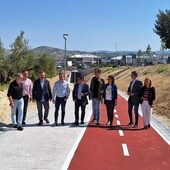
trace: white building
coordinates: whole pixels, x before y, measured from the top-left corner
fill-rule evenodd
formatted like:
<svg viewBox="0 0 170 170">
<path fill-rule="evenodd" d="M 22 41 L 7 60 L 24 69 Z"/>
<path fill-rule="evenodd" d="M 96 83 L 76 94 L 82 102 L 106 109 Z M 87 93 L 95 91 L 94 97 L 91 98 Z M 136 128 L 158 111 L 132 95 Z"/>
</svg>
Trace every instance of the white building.
<svg viewBox="0 0 170 170">
<path fill-rule="evenodd" d="M 99 63 L 101 59 L 101 57 L 95 55 L 87 54 L 77 54 L 75 55 L 74 55 L 69 58 L 74 59 L 75 59 L 77 63 L 81 63 L 92 64 Z"/>
</svg>

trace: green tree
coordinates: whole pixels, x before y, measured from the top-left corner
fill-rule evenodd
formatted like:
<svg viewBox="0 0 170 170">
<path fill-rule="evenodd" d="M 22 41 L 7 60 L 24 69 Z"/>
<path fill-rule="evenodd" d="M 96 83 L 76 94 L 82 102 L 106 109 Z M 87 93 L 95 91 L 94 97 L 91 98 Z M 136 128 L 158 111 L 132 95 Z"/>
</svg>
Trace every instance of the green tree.
<svg viewBox="0 0 170 170">
<path fill-rule="evenodd" d="M 29 56 L 28 42 L 25 38 L 24 40 L 24 33 L 22 30 L 15 40 L 14 43 L 13 43 L 10 45 L 12 54 L 11 55 L 10 60 L 11 58 L 11 63 L 13 72 L 15 73 L 19 72 L 23 69 L 25 60 L 27 60 L 28 54 Z"/>
<path fill-rule="evenodd" d="M 36 74 L 40 71 L 42 70 L 46 73 L 47 77 L 51 77 L 50 78 L 54 76 L 55 76 L 56 72 L 56 62 L 54 58 L 48 54 L 44 53 L 45 54 L 41 54 L 35 61 L 36 64 L 34 66 L 34 71 Z"/>
<path fill-rule="evenodd" d="M 2 84 L 5 80 L 6 76 L 5 72 L 6 74 L 6 67 L 7 69 L 6 64 L 6 62 L 5 51 L 2 40 L 0 38 L 0 80 Z"/>
<path fill-rule="evenodd" d="M 139 57 L 142 56 L 142 52 L 140 48 L 137 53 L 138 58 Z"/>
<path fill-rule="evenodd" d="M 151 51 L 151 47 L 149 43 L 146 49 L 146 54 L 149 56 L 151 56 L 152 52 Z"/>
<path fill-rule="evenodd" d="M 165 43 L 161 43 L 160 51 L 161 50 L 162 51 L 161 58 L 162 63 L 163 61 L 164 55 L 164 51 L 166 48 L 166 47 Z"/>
<path fill-rule="evenodd" d="M 159 35 L 160 38 L 163 43 L 165 44 L 166 48 L 169 48 L 170 50 L 170 10 L 167 10 L 163 11 L 159 10 L 159 13 L 156 15 L 157 19 L 155 22 L 154 26 L 155 26 L 154 32 L 158 35 Z"/>
</svg>

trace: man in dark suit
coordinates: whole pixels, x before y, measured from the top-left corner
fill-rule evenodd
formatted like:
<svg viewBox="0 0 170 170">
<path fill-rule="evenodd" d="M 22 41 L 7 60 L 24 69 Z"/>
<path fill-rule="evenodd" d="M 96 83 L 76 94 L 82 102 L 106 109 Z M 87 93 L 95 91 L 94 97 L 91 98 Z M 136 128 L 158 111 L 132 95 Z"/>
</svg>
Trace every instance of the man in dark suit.
<svg viewBox="0 0 170 170">
<path fill-rule="evenodd" d="M 128 112 L 130 121 L 128 125 L 128 126 L 133 125 L 133 121 L 132 112 L 133 107 L 134 107 L 135 117 L 135 123 L 133 127 L 136 128 L 138 127 L 138 123 L 139 115 L 138 111 L 140 100 L 140 91 L 142 87 L 142 83 L 141 81 L 137 79 L 138 75 L 139 74 L 135 71 L 134 71 L 130 73 L 132 74 L 131 75 L 132 81 L 131 81 L 129 86 L 127 92 L 129 96 L 128 103 Z"/>
<path fill-rule="evenodd" d="M 50 84 L 48 80 L 46 80 L 45 76 L 45 72 L 41 71 L 39 74 L 39 79 L 38 79 L 34 82 L 33 89 L 32 98 L 33 96 L 33 102 L 37 101 L 36 102 L 38 111 L 39 122 L 38 125 L 43 125 L 43 119 L 42 106 L 44 106 L 45 113 L 44 114 L 44 121 L 45 119 L 46 123 L 49 123 L 48 117 L 49 111 L 49 99 L 50 101 L 52 100 L 52 96 Z"/>
<path fill-rule="evenodd" d="M 73 92 L 72 94 L 73 100 L 75 103 L 75 122 L 74 124 L 78 126 L 79 124 L 79 109 L 81 106 L 81 124 L 84 124 L 85 110 L 87 103 L 88 105 L 88 101 L 87 97 L 90 93 L 89 87 L 85 82 L 84 84 L 84 80 L 83 75 L 82 77 L 81 75 L 77 77 L 77 82 L 74 86 Z"/>
</svg>

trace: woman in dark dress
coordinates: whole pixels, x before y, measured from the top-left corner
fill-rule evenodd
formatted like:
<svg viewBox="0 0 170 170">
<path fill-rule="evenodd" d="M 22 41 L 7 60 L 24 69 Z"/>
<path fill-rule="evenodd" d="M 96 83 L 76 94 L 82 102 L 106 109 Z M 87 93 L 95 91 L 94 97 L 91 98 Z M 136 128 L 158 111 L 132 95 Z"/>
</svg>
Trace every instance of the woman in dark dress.
<svg viewBox="0 0 170 170">
<path fill-rule="evenodd" d="M 104 98 L 104 102 L 107 110 L 107 114 L 108 120 L 107 125 L 112 126 L 113 122 L 114 112 L 114 108 L 117 104 L 117 87 L 114 82 L 114 77 L 111 75 L 109 75 L 108 78 L 108 82 L 109 83 L 105 84 L 103 96 Z"/>
</svg>

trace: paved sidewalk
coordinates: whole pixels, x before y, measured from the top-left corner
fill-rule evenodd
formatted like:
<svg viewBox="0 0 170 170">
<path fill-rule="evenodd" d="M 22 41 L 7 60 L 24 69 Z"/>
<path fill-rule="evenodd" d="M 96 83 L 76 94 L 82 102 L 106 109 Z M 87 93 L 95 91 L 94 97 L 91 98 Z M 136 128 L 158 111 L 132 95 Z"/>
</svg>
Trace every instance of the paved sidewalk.
<svg viewBox="0 0 170 170">
<path fill-rule="evenodd" d="M 50 127 L 54 120 L 54 111 L 55 109 L 53 104 L 50 110 L 49 118 L 50 122 L 50 125 L 46 124 L 40 127 L 36 126 L 38 120 L 37 113 L 32 113 L 32 118 L 28 121 L 27 127 L 21 132 L 13 129 L 6 132 L 0 135 L 0 170 L 57 170 L 61 169 L 75 142 L 80 134 L 85 130 L 87 123 L 83 126 L 77 127 L 71 126 L 74 121 L 74 104 L 70 97 L 68 100 L 66 108 L 66 117 L 65 121 L 67 126 Z M 86 123 L 90 117 L 91 113 L 91 103 L 87 106 L 86 113 Z"/>
</svg>

